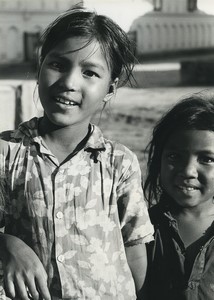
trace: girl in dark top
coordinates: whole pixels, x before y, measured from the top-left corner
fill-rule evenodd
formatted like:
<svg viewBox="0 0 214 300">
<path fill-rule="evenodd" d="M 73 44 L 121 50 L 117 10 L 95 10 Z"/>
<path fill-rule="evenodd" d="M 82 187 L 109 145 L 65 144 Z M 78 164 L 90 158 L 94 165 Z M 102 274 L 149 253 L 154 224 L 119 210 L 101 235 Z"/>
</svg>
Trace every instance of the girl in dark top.
<svg viewBox="0 0 214 300">
<path fill-rule="evenodd" d="M 214 96 L 207 92 L 194 94 L 178 103 L 162 117 L 153 130 L 153 135 L 148 148 L 148 173 L 145 183 L 144 189 L 146 197 L 150 205 L 150 216 L 155 228 L 155 241 L 148 245 L 148 292 L 152 300 L 160 299 L 169 300 L 183 299 L 194 300 L 214 300 L 214 228 L 213 224 L 214 216 Z"/>
</svg>

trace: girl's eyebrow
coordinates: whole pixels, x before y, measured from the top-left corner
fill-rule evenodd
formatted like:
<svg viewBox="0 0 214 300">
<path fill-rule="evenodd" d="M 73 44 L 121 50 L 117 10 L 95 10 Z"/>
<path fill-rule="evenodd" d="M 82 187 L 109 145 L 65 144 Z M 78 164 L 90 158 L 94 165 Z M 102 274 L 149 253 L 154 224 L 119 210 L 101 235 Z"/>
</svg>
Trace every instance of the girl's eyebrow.
<svg viewBox="0 0 214 300">
<path fill-rule="evenodd" d="M 188 152 L 185 148 L 183 149 L 184 148 L 179 148 L 176 146 L 172 147 L 166 147 L 165 150 L 167 152 L 178 152 L 182 153 L 180 152 L 184 153 Z M 200 153 L 208 155 L 214 155 L 214 150 L 212 150 L 204 148 L 205 149 L 200 149 L 196 150 L 196 153 L 199 153 L 200 155 Z"/>
<path fill-rule="evenodd" d="M 81 62 L 83 66 L 87 67 L 98 68 L 102 70 L 103 72 L 107 70 L 105 68 L 101 63 L 97 62 L 94 62 L 86 60 L 82 60 L 82 62 Z M 69 60 L 65 55 L 65 54 L 57 52 L 53 52 L 49 54 L 49 57 L 52 58 L 58 58 L 63 59 L 69 61 Z"/>
<path fill-rule="evenodd" d="M 89 61 L 83 60 L 82 62 L 83 66 L 87 67 L 98 68 L 103 70 L 104 72 L 105 70 L 105 69 L 103 65 L 97 62 L 95 63 Z"/>
<path fill-rule="evenodd" d="M 214 151 L 210 150 L 203 149 L 199 151 L 203 153 L 203 154 L 207 154 L 214 155 Z"/>
<path fill-rule="evenodd" d="M 51 52 L 49 55 L 50 58 L 58 58 L 66 60 L 68 60 L 67 56 L 66 58 L 66 53 L 55 52 Z"/>
</svg>

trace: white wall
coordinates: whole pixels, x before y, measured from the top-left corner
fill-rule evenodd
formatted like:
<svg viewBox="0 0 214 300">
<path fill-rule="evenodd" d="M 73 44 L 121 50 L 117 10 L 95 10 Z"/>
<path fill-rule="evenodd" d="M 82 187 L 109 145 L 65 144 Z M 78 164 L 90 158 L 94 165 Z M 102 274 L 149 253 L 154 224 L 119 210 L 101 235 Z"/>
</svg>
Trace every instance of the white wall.
<svg viewBox="0 0 214 300">
<path fill-rule="evenodd" d="M 0 0 L 0 64 L 9 63 L 18 63 L 24 61 L 24 33 L 27 32 L 32 33 L 39 32 L 43 31 L 46 26 L 61 12 L 67 9 L 79 1 L 77 0 L 38 0 L 34 1 L 30 0 Z"/>
<path fill-rule="evenodd" d="M 150 13 L 136 20 L 131 26 L 130 31 L 136 31 L 137 43 L 137 52 L 139 55 L 147 53 L 155 53 L 169 51 L 171 52 L 181 50 L 204 49 L 208 49 L 214 47 L 214 16 L 210 16 L 202 14 L 196 14 L 192 13 L 186 14 L 172 14 Z"/>
</svg>

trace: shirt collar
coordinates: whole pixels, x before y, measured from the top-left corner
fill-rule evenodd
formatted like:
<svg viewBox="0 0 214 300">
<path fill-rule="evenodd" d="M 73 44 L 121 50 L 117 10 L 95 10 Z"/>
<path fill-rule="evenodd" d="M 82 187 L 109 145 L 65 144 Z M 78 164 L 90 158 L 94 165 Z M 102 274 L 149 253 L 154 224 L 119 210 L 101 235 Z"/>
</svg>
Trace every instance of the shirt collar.
<svg viewBox="0 0 214 300">
<path fill-rule="evenodd" d="M 168 223 L 171 226 L 177 229 L 177 223 L 176 219 L 175 219 L 170 211 L 170 206 L 168 202 L 163 199 L 162 198 L 162 202 L 161 200 L 157 205 L 159 206 L 159 208 L 165 219 Z M 209 228 L 209 231 L 213 233 L 214 233 L 214 220 Z"/>
<path fill-rule="evenodd" d="M 101 131 L 96 125 L 90 123 L 91 133 L 89 137 L 89 138 L 84 147 L 84 150 L 91 150 L 89 149 L 98 150 L 105 150 L 106 148 L 105 144 L 105 140 Z M 20 131 L 25 135 L 32 139 L 41 146 L 42 142 L 41 138 L 39 135 L 38 128 L 39 122 L 39 118 L 35 117 L 30 120 L 26 122 L 21 123 L 19 126 L 19 131 Z"/>
<path fill-rule="evenodd" d="M 164 217 L 165 218 L 169 221 L 167 222 L 173 223 L 177 222 L 176 221 L 172 214 L 171 215 L 169 203 L 162 198 L 160 202 L 157 205 L 157 206 L 159 209 L 161 213 Z"/>
<path fill-rule="evenodd" d="M 26 122 L 21 123 L 18 128 L 20 132 L 21 132 L 28 137 L 33 139 L 37 139 L 39 136 L 38 130 L 39 118 L 35 117 L 30 120 Z"/>
<path fill-rule="evenodd" d="M 101 131 L 96 125 L 92 124 L 91 125 L 91 134 L 84 148 L 86 150 L 92 149 L 95 150 L 105 150 L 106 148 L 105 144 L 105 140 Z"/>
</svg>

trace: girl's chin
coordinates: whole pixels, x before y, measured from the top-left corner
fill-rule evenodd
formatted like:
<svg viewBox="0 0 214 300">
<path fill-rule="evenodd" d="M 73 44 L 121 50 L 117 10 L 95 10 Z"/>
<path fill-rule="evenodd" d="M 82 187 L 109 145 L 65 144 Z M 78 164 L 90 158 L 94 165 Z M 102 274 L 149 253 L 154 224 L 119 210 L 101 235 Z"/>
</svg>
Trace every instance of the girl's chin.
<svg viewBox="0 0 214 300">
<path fill-rule="evenodd" d="M 65 120 L 61 120 L 57 118 L 50 118 L 46 116 L 45 115 L 42 119 L 42 121 L 40 123 L 42 129 L 46 131 L 49 130 L 55 130 L 59 129 L 64 128 L 70 125 L 70 124 L 65 122 Z"/>
<path fill-rule="evenodd" d="M 45 117 L 45 122 L 48 126 L 49 123 L 51 127 L 52 126 L 63 127 L 72 125 L 71 119 L 70 117 L 68 118 L 65 116 L 58 115 L 55 115 L 51 116 L 45 116 L 44 119 Z"/>
<path fill-rule="evenodd" d="M 197 207 L 200 203 L 196 200 L 198 199 L 176 199 L 176 204 L 181 208 L 192 208 Z"/>
</svg>

